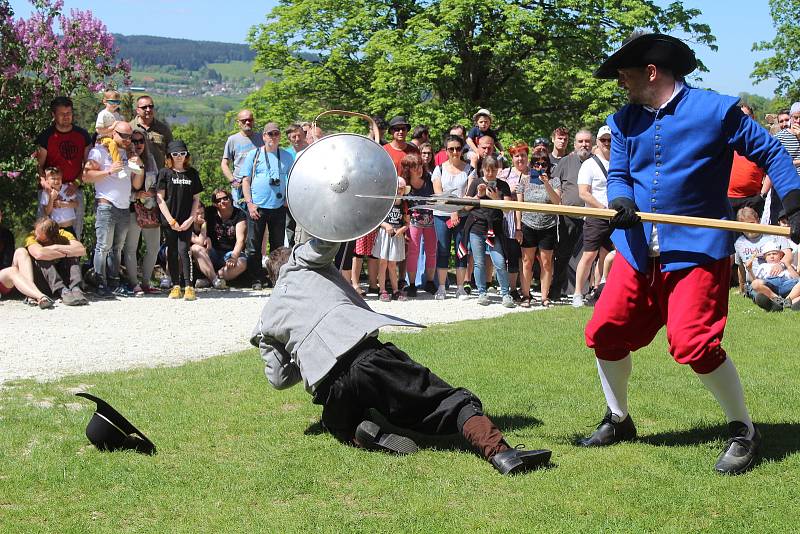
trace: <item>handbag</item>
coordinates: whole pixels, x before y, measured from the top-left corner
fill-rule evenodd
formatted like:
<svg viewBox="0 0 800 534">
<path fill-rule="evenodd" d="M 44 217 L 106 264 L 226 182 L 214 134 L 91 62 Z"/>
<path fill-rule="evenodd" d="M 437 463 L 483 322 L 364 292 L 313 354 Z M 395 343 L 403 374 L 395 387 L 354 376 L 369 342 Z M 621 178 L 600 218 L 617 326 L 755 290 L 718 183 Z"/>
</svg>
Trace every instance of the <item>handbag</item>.
<svg viewBox="0 0 800 534">
<path fill-rule="evenodd" d="M 134 204 L 137 225 L 142 229 L 156 228 L 160 226 L 160 222 L 157 207 L 149 208 L 145 207 L 143 203 L 136 201 Z"/>
</svg>

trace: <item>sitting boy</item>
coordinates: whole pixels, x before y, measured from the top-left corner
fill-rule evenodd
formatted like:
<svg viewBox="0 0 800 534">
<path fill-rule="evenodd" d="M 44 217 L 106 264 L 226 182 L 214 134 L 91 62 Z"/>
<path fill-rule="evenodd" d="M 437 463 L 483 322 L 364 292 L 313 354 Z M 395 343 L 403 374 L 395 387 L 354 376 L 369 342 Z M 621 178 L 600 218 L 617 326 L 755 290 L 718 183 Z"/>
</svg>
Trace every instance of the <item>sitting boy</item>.
<svg viewBox="0 0 800 534">
<path fill-rule="evenodd" d="M 282 247 L 270 253 L 266 275 L 277 282 L 250 340 L 260 350 L 270 384 L 277 389 L 285 389 L 301 381 L 312 395 L 314 404 L 323 405 L 322 426 L 340 441 L 354 446 L 399 453 L 416 452 L 417 446 L 409 437 L 383 432 L 376 423 L 364 419 L 367 410 L 374 409 L 394 425 L 424 433 L 441 435 L 459 432 L 502 474 L 519 473 L 547 465 L 552 453 L 547 450 L 523 450 L 511 448 L 500 431 L 483 412 L 480 400 L 466 389 L 452 387 L 391 343 L 383 343 L 377 339 L 379 328 L 386 325 L 421 326 L 396 317 L 375 313 L 332 263 L 341 244 L 313 239 L 291 250 Z"/>
<path fill-rule="evenodd" d="M 753 256 L 747 263 L 747 269 L 752 278 L 752 289 L 756 293 L 755 300 L 756 304 L 767 311 L 775 311 L 780 312 L 789 307 L 794 311 L 800 311 L 800 280 L 797 272 L 791 264 L 786 264 L 782 262 L 785 254 L 778 242 L 774 241 L 766 245 L 762 251 L 764 262 L 757 261 L 757 256 Z"/>
</svg>

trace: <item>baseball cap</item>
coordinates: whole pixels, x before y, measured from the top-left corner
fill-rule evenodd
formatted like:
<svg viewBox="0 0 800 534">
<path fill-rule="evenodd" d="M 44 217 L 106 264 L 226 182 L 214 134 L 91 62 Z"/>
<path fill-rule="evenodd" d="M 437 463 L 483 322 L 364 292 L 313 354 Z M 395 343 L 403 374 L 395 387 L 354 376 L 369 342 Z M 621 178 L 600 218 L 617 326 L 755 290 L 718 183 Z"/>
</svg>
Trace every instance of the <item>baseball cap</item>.
<svg viewBox="0 0 800 534">
<path fill-rule="evenodd" d="M 273 122 L 268 122 L 264 127 L 263 132 L 266 133 L 274 131 L 280 131 L 280 129 L 277 123 Z"/>
<path fill-rule="evenodd" d="M 597 138 L 603 137 L 603 136 L 607 135 L 611 136 L 611 130 L 609 126 L 608 125 L 604 125 L 599 128 L 599 129 L 597 133 Z"/>
</svg>

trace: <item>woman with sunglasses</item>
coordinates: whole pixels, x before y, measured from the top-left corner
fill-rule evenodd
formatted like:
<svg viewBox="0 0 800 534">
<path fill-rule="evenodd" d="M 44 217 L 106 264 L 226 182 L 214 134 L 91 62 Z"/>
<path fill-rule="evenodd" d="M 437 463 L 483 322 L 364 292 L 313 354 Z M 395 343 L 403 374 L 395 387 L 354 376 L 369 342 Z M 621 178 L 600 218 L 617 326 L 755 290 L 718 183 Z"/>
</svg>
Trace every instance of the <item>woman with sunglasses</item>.
<svg viewBox="0 0 800 534">
<path fill-rule="evenodd" d="M 429 178 L 435 168 L 434 157 L 434 151 L 430 142 L 425 142 L 420 145 L 420 155 L 422 160 L 424 173 Z"/>
<path fill-rule="evenodd" d="M 445 284 L 449 267 L 451 244 L 455 243 L 457 248 L 463 240 L 463 236 L 466 211 L 460 211 L 452 213 L 433 210 L 435 228 L 437 239 L 437 258 L 436 262 L 438 278 L 438 288 L 435 296 L 435 300 L 445 300 Z M 461 158 L 464 142 L 463 138 L 455 135 L 448 135 L 445 139 L 445 149 L 449 158 L 446 162 L 436 167 L 432 175 L 432 183 L 435 194 L 461 198 L 465 196 L 469 179 L 466 170 L 466 164 Z M 457 285 L 456 296 L 462 300 L 468 298 L 468 294 L 464 289 L 464 283 L 468 261 L 466 253 L 462 256 L 456 254 L 456 279 Z"/>
<path fill-rule="evenodd" d="M 156 201 L 156 184 L 158 171 L 154 157 L 151 153 L 145 132 L 138 128 L 133 130 L 131 141 L 134 153 L 144 169 L 144 175 L 134 176 L 132 180 L 132 189 L 129 224 L 124 249 L 124 260 L 130 286 L 136 296 L 147 294 L 157 294 L 161 291 L 150 284 L 159 249 L 161 232 L 159 226 L 144 228 L 140 227 L 137 218 L 135 203 L 140 203 L 146 210 L 153 210 L 158 208 Z M 139 246 L 140 235 L 145 243 L 146 250 L 142 263 L 142 280 L 140 285 L 137 276 L 137 253 Z"/>
<path fill-rule="evenodd" d="M 168 269 L 173 285 L 169 295 L 170 299 L 181 299 L 180 276 L 182 271 L 184 283 L 184 300 L 196 300 L 196 294 L 192 285 L 192 259 L 190 254 L 192 229 L 196 212 L 200 203 L 199 196 L 202 189 L 202 185 L 199 174 L 191 165 L 191 156 L 184 141 L 176 140 L 168 144 L 164 168 L 159 171 L 157 182 L 157 200 L 162 216 L 162 221 L 167 249 Z"/>
<path fill-rule="evenodd" d="M 520 243 L 516 238 L 516 222 L 518 214 L 517 210 L 510 210 L 505 213 L 503 244 L 509 278 L 510 293 L 515 302 L 522 303 L 522 298 L 517 289 L 519 280 L 521 253 Z M 529 157 L 529 147 L 525 141 L 516 141 L 509 146 L 508 151 L 512 159 L 513 166 L 499 171 L 497 175 L 497 180 L 503 180 L 508 184 L 514 198 L 516 199 L 515 193 L 520 180 L 524 177 L 528 177 L 530 173 Z"/>
<path fill-rule="evenodd" d="M 410 226 L 408 231 L 407 254 L 407 269 L 409 284 L 406 290 L 407 297 L 417 297 L 416 275 L 420 252 L 423 246 L 425 254 L 424 279 L 424 290 L 433 295 L 437 292 L 434 280 L 436 265 L 436 252 L 437 242 L 433 219 L 433 215 L 429 209 L 413 209 L 422 202 L 409 201 Z M 425 172 L 422 158 L 416 154 L 409 154 L 401 160 L 401 175 L 410 187 L 410 195 L 415 196 L 428 197 L 432 196 L 434 192 L 429 173 Z"/>
<path fill-rule="evenodd" d="M 225 289 L 228 281 L 234 280 L 246 270 L 247 264 L 243 252 L 245 247 L 247 222 L 243 211 L 234 208 L 231 195 L 223 189 L 215 189 L 212 195 L 213 206 L 206 208 L 204 217 L 206 223 L 205 234 L 208 239 L 207 246 L 192 246 L 192 252 L 198 262 L 200 269 L 215 289 Z"/>
<path fill-rule="evenodd" d="M 534 260 L 538 249 L 540 261 L 542 306 L 550 308 L 549 292 L 553 277 L 553 253 L 556 242 L 557 215 L 529 212 L 516 212 L 515 234 L 516 240 L 521 244 L 522 254 L 522 307 L 530 307 L 531 301 L 530 290 Z M 517 185 L 516 194 L 518 201 L 542 203 L 560 204 L 560 180 L 550 176 L 550 159 L 546 148 L 537 145 L 532 154 L 532 168 L 529 174 L 522 177 Z"/>
</svg>

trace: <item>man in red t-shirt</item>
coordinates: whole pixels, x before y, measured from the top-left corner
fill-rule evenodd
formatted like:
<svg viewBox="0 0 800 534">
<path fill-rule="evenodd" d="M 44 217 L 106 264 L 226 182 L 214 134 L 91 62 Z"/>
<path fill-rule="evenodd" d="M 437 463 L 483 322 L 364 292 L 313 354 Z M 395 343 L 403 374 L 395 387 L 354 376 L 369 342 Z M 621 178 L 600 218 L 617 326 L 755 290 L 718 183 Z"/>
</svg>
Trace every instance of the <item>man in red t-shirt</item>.
<svg viewBox="0 0 800 534">
<path fill-rule="evenodd" d="M 462 139 L 466 139 L 466 129 L 463 125 L 455 124 L 450 128 L 449 133 L 451 135 L 457 135 Z M 448 160 L 448 155 L 444 147 L 434 156 L 434 162 L 436 166 L 440 165 Z"/>
<path fill-rule="evenodd" d="M 410 124 L 401 116 L 395 116 L 390 120 L 388 130 L 392 138 L 391 142 L 383 146 L 392 159 L 399 176 L 401 167 L 400 162 L 407 154 L 416 153 L 420 152 L 415 145 L 406 142 L 406 137 L 410 129 Z"/>
<path fill-rule="evenodd" d="M 727 195 L 735 215 L 740 208 L 747 206 L 753 208 L 757 213 L 759 217 L 762 215 L 765 203 L 765 198 L 770 188 L 771 184 L 764 170 L 746 158 L 734 152 Z M 753 110 L 747 105 L 743 103 L 740 107 L 745 115 L 753 119 Z"/>
<path fill-rule="evenodd" d="M 38 147 L 37 157 L 38 161 L 38 171 L 41 187 L 49 191 L 49 183 L 45 178 L 45 167 L 58 167 L 62 172 L 62 184 L 67 185 L 66 196 L 71 196 L 77 193 L 78 206 L 76 210 L 76 219 L 73 225 L 77 239 L 81 240 L 84 212 L 84 200 L 83 195 L 80 191 L 80 180 L 87 155 L 91 145 L 91 139 L 87 131 L 73 124 L 73 102 L 69 97 L 60 96 L 52 100 L 50 107 L 53 118 L 53 124 L 39 134 L 36 139 Z"/>
</svg>

